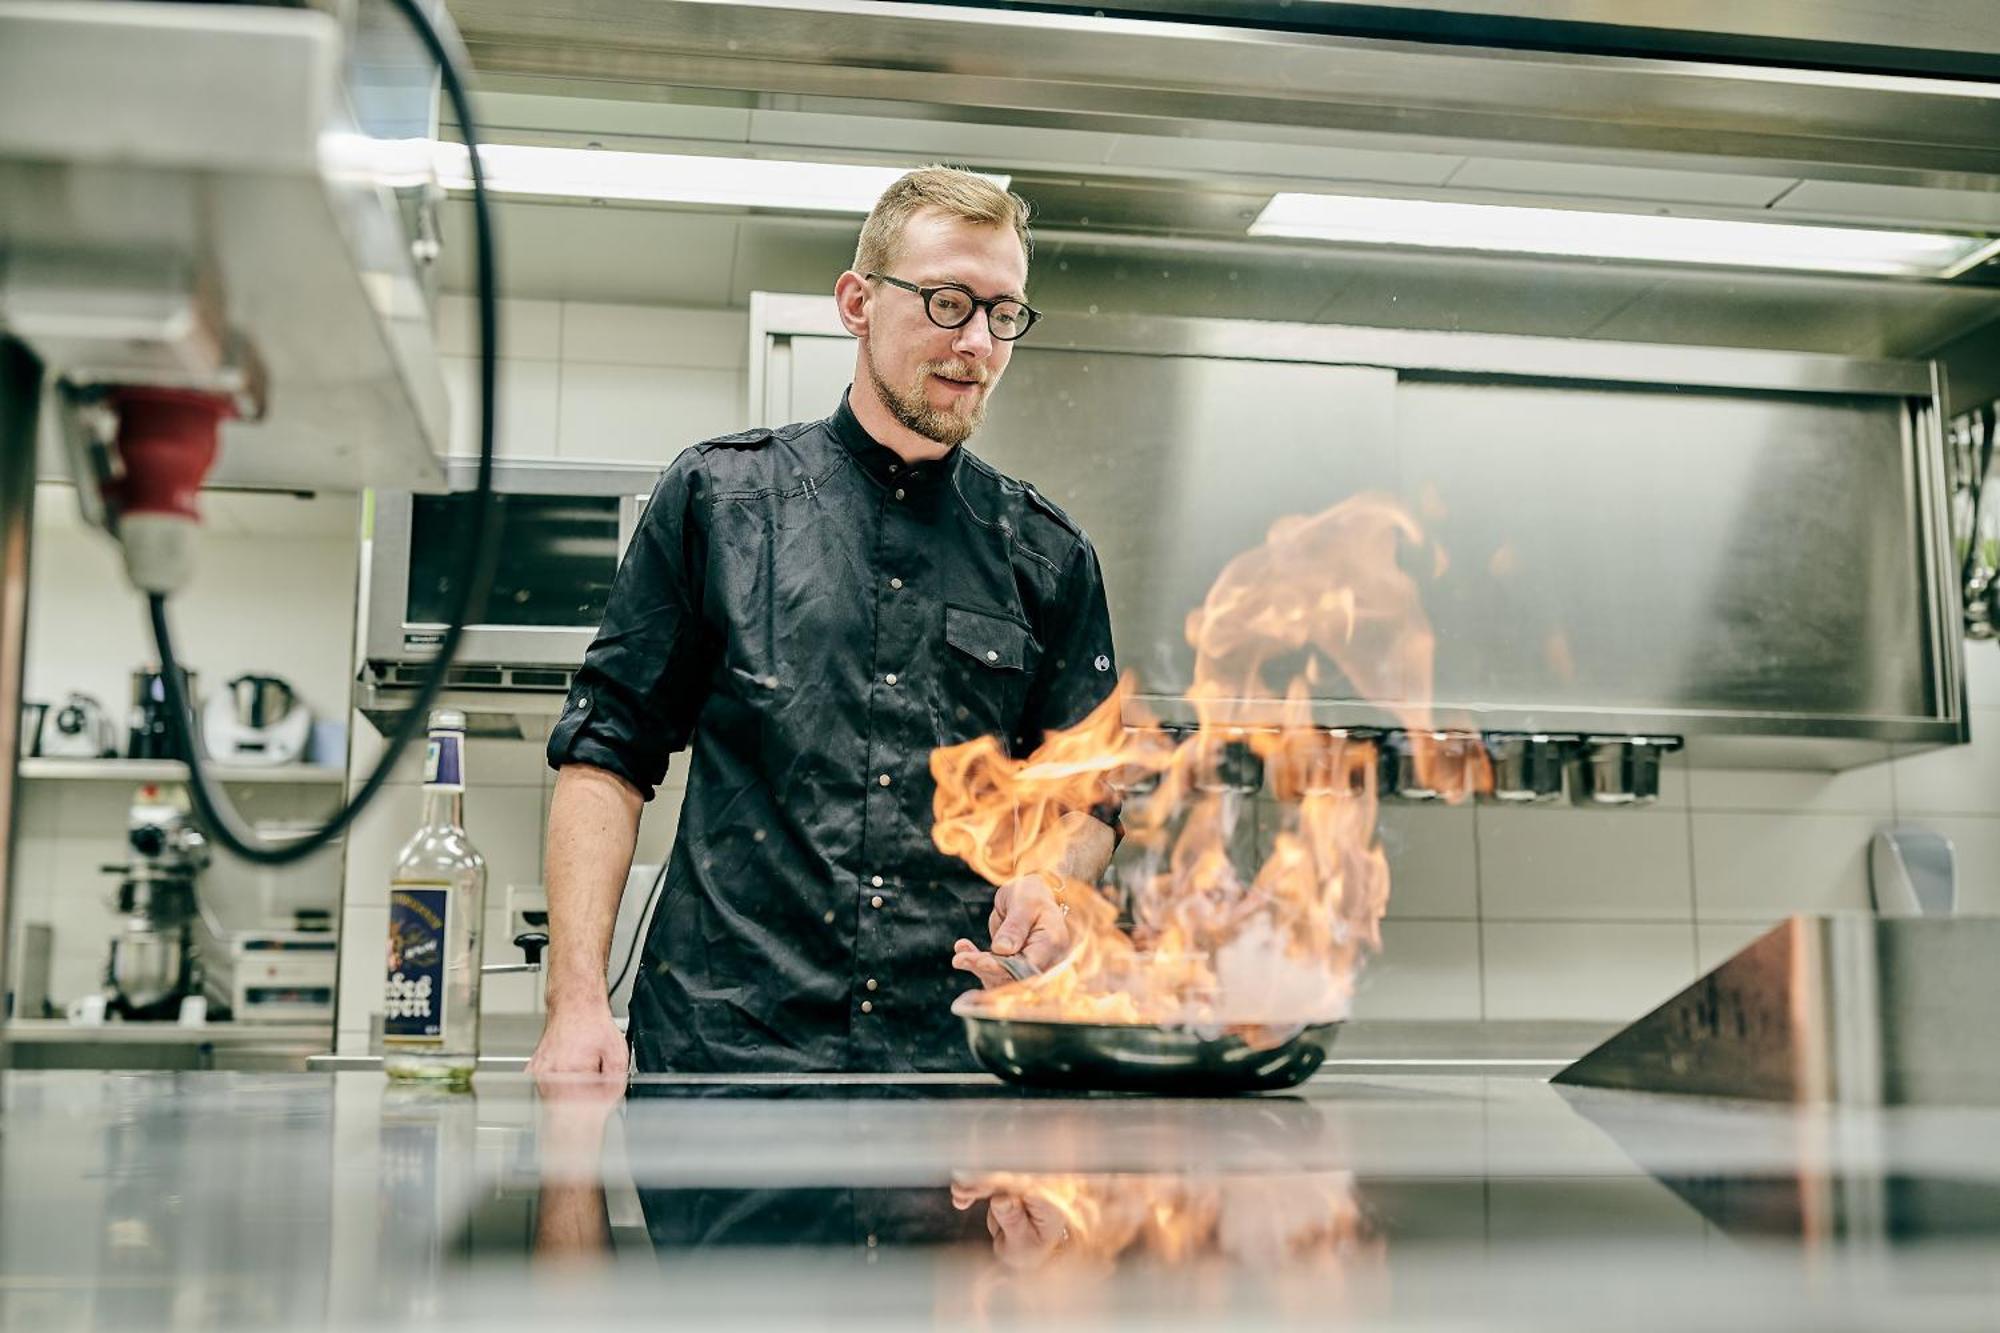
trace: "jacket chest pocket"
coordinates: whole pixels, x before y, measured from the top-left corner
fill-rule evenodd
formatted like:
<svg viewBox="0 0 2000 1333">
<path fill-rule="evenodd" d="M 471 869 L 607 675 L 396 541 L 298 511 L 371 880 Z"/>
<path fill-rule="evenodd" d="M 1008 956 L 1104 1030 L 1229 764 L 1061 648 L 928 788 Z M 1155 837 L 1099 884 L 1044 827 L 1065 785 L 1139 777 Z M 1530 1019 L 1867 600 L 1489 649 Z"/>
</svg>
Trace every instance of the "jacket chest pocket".
<svg viewBox="0 0 2000 1333">
<path fill-rule="evenodd" d="M 1019 729 L 1026 696 L 1040 650 L 1026 626 L 1006 616 L 949 604 L 945 609 L 938 738 L 941 745 L 955 744 L 981 735 L 996 734 L 1011 747 Z"/>
</svg>

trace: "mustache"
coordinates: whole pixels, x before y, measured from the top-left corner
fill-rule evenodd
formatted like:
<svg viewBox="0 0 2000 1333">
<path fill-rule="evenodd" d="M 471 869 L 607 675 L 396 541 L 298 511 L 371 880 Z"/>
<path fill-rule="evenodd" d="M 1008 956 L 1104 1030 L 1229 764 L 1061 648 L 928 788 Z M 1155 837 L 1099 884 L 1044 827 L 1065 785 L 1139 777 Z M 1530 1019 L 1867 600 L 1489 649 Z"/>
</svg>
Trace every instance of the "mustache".
<svg viewBox="0 0 2000 1333">
<path fill-rule="evenodd" d="M 985 367 L 966 362 L 953 361 L 927 362 L 923 368 L 923 375 L 938 375 L 984 385 L 988 383 L 991 377 L 990 371 Z"/>
</svg>

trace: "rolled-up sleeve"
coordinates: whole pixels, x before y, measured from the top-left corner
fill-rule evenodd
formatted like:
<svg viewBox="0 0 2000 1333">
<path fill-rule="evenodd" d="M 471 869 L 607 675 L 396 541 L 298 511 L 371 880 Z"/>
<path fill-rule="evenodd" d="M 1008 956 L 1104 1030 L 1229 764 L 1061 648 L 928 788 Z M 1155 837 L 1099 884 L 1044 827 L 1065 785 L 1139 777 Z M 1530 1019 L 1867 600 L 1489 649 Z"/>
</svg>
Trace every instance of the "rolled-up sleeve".
<svg viewBox="0 0 2000 1333">
<path fill-rule="evenodd" d="M 1022 731 L 1023 753 L 1030 753 L 1053 731 L 1076 725 L 1114 691 L 1118 677 L 1108 606 L 1100 563 L 1088 538 L 1079 538 L 1064 565 L 1051 613 L 1042 628 L 1043 650 L 1037 675 L 1029 693 Z M 1117 829 L 1119 807 L 1107 786 L 1089 813 Z"/>
<path fill-rule="evenodd" d="M 701 594 L 704 579 L 705 541 L 698 451 L 689 449 L 667 470 L 655 487 L 615 577 L 604 618 L 548 740 L 547 757 L 552 769 L 579 762 L 619 774 L 650 800 L 666 772 L 669 756 L 687 746 L 702 704 L 706 680 Z"/>
</svg>

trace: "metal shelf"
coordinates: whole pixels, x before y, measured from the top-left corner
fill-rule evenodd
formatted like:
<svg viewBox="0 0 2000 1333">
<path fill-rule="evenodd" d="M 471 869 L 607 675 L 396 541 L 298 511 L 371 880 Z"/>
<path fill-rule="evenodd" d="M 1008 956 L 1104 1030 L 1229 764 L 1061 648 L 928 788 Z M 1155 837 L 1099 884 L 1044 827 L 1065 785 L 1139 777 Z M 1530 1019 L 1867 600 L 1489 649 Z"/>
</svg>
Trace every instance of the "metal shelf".
<svg viewBox="0 0 2000 1333">
<path fill-rule="evenodd" d="M 23 780 L 88 780 L 138 782 L 179 782 L 187 780 L 187 766 L 178 760 L 106 759 L 74 759 L 41 757 L 21 759 L 18 772 Z M 341 785 L 345 779 L 345 769 L 336 765 L 287 765 L 267 768 L 209 764 L 207 769 L 222 781 L 242 784 Z"/>
<path fill-rule="evenodd" d="M 334 1034 L 331 1021 L 250 1023 L 220 1020 L 196 1026 L 183 1026 L 175 1022 L 141 1022 L 109 1021 L 99 1025 L 77 1025 L 58 1019 L 9 1019 L 0 1028 L 8 1043 L 42 1044 L 119 1043 L 158 1045 L 260 1045 L 308 1047 L 311 1054 L 330 1047 Z"/>
</svg>

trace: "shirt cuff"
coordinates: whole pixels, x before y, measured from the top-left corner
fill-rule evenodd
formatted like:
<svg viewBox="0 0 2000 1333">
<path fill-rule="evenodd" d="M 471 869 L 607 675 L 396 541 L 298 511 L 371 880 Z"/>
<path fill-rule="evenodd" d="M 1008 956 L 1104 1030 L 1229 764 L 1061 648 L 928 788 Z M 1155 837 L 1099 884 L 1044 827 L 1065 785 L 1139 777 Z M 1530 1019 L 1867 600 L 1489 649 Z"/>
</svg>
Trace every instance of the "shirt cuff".
<svg viewBox="0 0 2000 1333">
<path fill-rule="evenodd" d="M 626 780 L 649 802 L 666 770 L 664 756 L 654 759 L 634 739 L 646 733 L 644 719 L 633 716 L 612 690 L 581 684 L 573 687 L 563 713 L 551 732 L 546 751 L 549 767 L 559 770 L 568 763 L 580 763 L 607 770 Z"/>
</svg>

